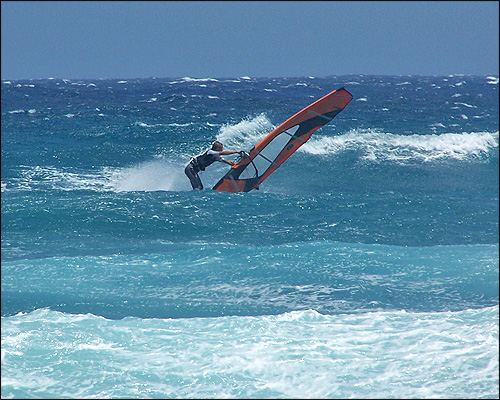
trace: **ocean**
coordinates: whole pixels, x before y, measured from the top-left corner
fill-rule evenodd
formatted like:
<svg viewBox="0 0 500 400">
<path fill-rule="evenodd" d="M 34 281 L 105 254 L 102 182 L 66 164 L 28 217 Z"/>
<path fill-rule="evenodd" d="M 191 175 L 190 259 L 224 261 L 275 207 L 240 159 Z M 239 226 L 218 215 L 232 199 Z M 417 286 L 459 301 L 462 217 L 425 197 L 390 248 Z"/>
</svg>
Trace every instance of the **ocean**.
<svg viewBox="0 0 500 400">
<path fill-rule="evenodd" d="M 280 78 L 197 78 L 1 80 L 1 398 L 499 398 L 499 76 L 394 76 L 352 75 L 344 76 Z M 214 140 L 222 141 L 226 150 L 248 150 L 271 130 L 314 101 L 343 85 L 354 98 L 335 119 L 321 129 L 255 190 L 247 193 L 219 192 L 211 189 L 230 167 L 217 162 L 199 174 L 206 189 L 194 192 L 183 170 L 192 157 L 208 149 Z"/>
</svg>

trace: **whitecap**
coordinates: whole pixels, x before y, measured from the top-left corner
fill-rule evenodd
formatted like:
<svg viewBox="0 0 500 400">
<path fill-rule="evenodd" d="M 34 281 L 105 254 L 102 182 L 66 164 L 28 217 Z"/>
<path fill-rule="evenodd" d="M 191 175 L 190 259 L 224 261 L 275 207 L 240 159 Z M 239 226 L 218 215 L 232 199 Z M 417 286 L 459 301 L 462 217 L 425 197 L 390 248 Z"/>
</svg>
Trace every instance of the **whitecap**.
<svg viewBox="0 0 500 400">
<path fill-rule="evenodd" d="M 157 127 L 166 126 L 185 126 L 185 125 L 167 124 L 168 125 L 162 124 L 149 124 L 139 121 L 138 121 L 134 123 L 134 125 L 147 128 Z M 189 125 L 188 123 L 187 125 Z"/>
<path fill-rule="evenodd" d="M 460 105 L 461 105 L 468 108 L 477 108 L 477 106 L 471 105 L 466 103 L 460 102 L 456 102 L 453 104 Z"/>
<path fill-rule="evenodd" d="M 166 126 L 177 127 L 187 127 L 195 124 L 191 122 L 189 123 L 182 123 L 184 124 L 178 123 L 171 123 L 166 125 Z"/>
<path fill-rule="evenodd" d="M 489 84 L 493 84 L 495 85 L 499 83 L 499 77 L 492 76 L 488 76 L 485 78 L 489 81 L 486 82 Z"/>
<path fill-rule="evenodd" d="M 218 82 L 218 80 L 213 78 L 199 78 L 183 77 L 182 80 L 184 82 Z"/>
<path fill-rule="evenodd" d="M 378 130 L 368 129 L 355 129 L 343 135 L 337 136 L 314 136 L 298 150 L 315 155 L 334 155 L 346 151 L 359 151 L 361 159 L 374 162 L 393 161 L 400 163 L 405 163 L 418 161 L 427 162 L 450 159 L 461 160 L 480 160 L 491 151 L 498 148 L 498 132 L 447 133 L 426 135 L 400 135 L 382 132 Z"/>
</svg>

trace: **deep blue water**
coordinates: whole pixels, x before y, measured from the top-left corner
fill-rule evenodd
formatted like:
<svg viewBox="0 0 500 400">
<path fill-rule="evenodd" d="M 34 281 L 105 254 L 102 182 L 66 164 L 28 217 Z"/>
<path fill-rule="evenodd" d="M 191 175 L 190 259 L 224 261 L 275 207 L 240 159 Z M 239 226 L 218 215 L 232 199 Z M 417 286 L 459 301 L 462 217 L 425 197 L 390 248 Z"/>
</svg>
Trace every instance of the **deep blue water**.
<svg viewBox="0 0 500 400">
<path fill-rule="evenodd" d="M 438 76 L 345 76 L 286 78 L 60 80 L 2 81 L 1 159 L 2 247 L 2 398 L 180 398 L 490 398 L 499 396 L 499 333 L 499 109 L 498 76 Z M 344 84 L 355 98 L 333 121 L 322 128 L 262 184 L 259 191 L 234 194 L 210 190 L 229 167 L 216 163 L 200 174 L 206 189 L 193 192 L 183 170 L 190 158 L 206 149 L 217 138 L 229 149 L 248 150 L 272 129 L 310 103 Z"/>
</svg>

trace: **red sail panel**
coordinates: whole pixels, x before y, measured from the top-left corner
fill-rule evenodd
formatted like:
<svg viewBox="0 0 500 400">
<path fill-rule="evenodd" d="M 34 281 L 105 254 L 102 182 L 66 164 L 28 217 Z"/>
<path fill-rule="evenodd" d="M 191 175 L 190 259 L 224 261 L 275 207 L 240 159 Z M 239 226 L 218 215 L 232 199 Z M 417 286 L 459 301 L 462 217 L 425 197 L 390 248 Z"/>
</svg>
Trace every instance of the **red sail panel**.
<svg viewBox="0 0 500 400">
<path fill-rule="evenodd" d="M 213 187 L 213 190 L 234 192 L 249 191 L 253 189 L 258 189 L 259 185 L 289 157 L 310 138 L 315 131 L 330 121 L 347 106 L 353 97 L 344 87 L 335 90 L 311 104 L 281 124 L 262 139 L 250 150 L 249 154 L 232 167 L 230 171 Z"/>
</svg>

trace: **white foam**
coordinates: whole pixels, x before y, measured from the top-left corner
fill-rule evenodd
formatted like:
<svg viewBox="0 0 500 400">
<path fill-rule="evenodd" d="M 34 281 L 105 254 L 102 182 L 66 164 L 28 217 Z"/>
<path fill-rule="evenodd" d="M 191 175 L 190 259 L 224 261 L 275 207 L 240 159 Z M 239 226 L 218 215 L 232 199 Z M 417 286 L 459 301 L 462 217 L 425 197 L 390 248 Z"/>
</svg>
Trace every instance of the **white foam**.
<svg viewBox="0 0 500 400">
<path fill-rule="evenodd" d="M 456 159 L 460 160 L 484 156 L 499 145 L 498 141 L 499 133 L 482 132 L 462 133 L 450 133 L 426 135 L 399 135 L 372 130 L 355 129 L 343 135 L 337 136 L 314 136 L 298 150 L 315 155 L 332 155 L 347 151 L 361 151 L 363 160 L 380 161 L 389 160 L 401 162 L 414 161 L 427 161 L 449 159 Z"/>
<path fill-rule="evenodd" d="M 170 82 L 169 83 L 169 84 L 173 84 L 189 82 L 218 82 L 218 80 L 213 78 L 198 78 L 184 77 L 179 80 Z"/>
<path fill-rule="evenodd" d="M 109 185 L 112 189 L 120 192 L 125 191 L 153 191 L 190 190 L 189 183 L 183 172 L 183 168 L 179 163 L 175 163 L 162 159 L 145 162 L 138 165 L 113 171 L 109 177 Z"/>
<path fill-rule="evenodd" d="M 120 192 L 127 191 L 172 191 L 190 190 L 189 182 L 184 175 L 184 160 L 177 162 L 162 158 L 123 168 L 117 168 L 105 167 L 97 171 L 83 172 L 68 171 L 63 169 L 52 167 L 22 167 L 21 177 L 9 183 L 9 188 L 6 183 L 2 181 L 2 191 L 28 190 L 37 190 L 41 188 L 48 188 L 56 190 L 65 190 L 70 191 L 75 190 L 114 191 Z"/>
<path fill-rule="evenodd" d="M 448 398 L 493 397 L 498 391 L 498 306 L 480 309 L 451 312 L 416 312 L 393 311 L 352 314 L 324 315 L 312 310 L 294 311 L 276 316 L 162 319 L 125 318 L 121 320 L 110 320 L 92 315 L 74 315 L 51 311 L 37 310 L 28 314 L 2 318 L 2 351 L 5 355 L 2 366 L 2 397 L 20 392 L 27 397 L 111 398 L 148 397 L 213 398 L 388 398 Z"/>
<path fill-rule="evenodd" d="M 251 149 L 256 143 L 275 128 L 275 127 L 263 113 L 253 117 L 249 117 L 235 124 L 226 124 L 221 127 L 217 136 L 217 140 L 221 141 L 226 149 L 247 150 Z"/>
<path fill-rule="evenodd" d="M 471 105 L 466 103 L 460 102 L 456 102 L 453 104 L 460 105 L 461 105 L 468 108 L 477 108 L 477 106 Z"/>
<path fill-rule="evenodd" d="M 133 123 L 136 126 L 148 128 L 157 127 L 166 126 L 170 126 L 172 125 L 158 124 L 149 124 L 139 121 L 137 121 Z M 189 125 L 188 123 L 187 125 Z M 184 126 L 186 126 L 185 124 Z"/>
</svg>

